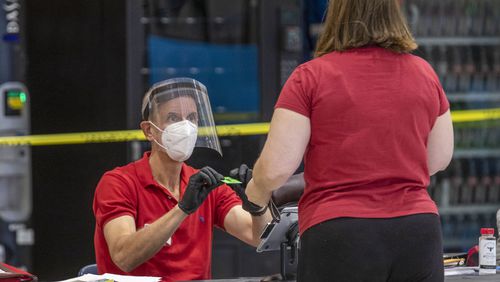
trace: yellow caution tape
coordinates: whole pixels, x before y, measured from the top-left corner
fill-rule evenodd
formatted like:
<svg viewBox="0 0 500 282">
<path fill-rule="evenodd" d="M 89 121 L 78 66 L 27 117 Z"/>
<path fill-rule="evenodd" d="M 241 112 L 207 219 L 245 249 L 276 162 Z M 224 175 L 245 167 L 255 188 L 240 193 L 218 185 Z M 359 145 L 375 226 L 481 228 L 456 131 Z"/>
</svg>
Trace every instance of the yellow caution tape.
<svg viewBox="0 0 500 282">
<path fill-rule="evenodd" d="M 456 123 L 463 122 L 471 122 L 489 120 L 500 119 L 500 108 L 495 108 L 491 109 L 469 110 L 454 111 L 451 113 L 452 117 L 452 121 Z"/>
<path fill-rule="evenodd" d="M 120 130 L 118 131 L 100 131 L 90 132 L 72 133 L 54 134 L 38 135 L 16 136 L 0 137 L 0 146 L 21 146 L 25 145 L 36 146 L 59 145 L 95 143 L 117 142 L 138 141 L 142 141 L 146 140 L 142 130 Z M 250 124 L 244 124 L 222 125 L 217 126 L 217 132 L 219 137 L 230 136 L 239 136 L 260 135 L 267 134 L 269 130 L 269 123 L 254 123 Z M 500 108 L 493 109 L 475 110 L 452 111 L 452 119 L 454 123 L 482 121 L 487 120 L 500 119 Z M 199 132 L 203 135 L 204 129 L 200 128 Z"/>
<path fill-rule="evenodd" d="M 56 134 L 36 135 L 18 136 L 0 137 L 0 145 L 15 146 L 29 145 L 32 146 L 60 145 L 75 144 L 94 143 L 115 142 L 119 142 L 139 140 L 146 140 L 141 130 L 126 130 L 124 131 L 99 131 L 93 132 L 71 133 Z"/>
<path fill-rule="evenodd" d="M 142 130 L 122 130 L 120 131 L 100 131 L 92 132 L 72 133 L 54 134 L 38 135 L 16 136 L 0 137 L 0 146 L 21 146 L 25 145 L 36 146 L 59 145 L 95 143 L 117 142 L 136 141 L 142 141 L 146 140 Z M 219 136 L 242 136 L 268 134 L 269 128 L 269 123 L 256 123 L 252 124 L 246 124 L 224 125 L 217 126 L 217 132 Z M 201 135 L 204 131 L 203 128 L 200 128 Z"/>
</svg>

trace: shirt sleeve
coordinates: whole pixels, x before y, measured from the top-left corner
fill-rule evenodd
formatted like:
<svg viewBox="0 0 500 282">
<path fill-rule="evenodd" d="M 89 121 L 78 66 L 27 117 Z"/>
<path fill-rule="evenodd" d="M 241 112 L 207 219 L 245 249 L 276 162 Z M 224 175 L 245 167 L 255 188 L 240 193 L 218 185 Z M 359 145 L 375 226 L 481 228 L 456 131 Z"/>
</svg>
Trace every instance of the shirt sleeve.
<svg viewBox="0 0 500 282">
<path fill-rule="evenodd" d="M 222 185 L 212 192 L 216 192 L 215 207 L 216 212 L 215 217 L 215 225 L 220 228 L 225 230 L 224 226 L 224 222 L 225 218 L 228 213 L 234 206 L 243 204 L 241 200 L 233 190 L 227 185 Z"/>
<path fill-rule="evenodd" d="M 122 177 L 109 172 L 104 174 L 97 186 L 94 197 L 93 209 L 96 220 L 96 224 L 102 227 L 109 221 L 115 218 L 125 215 L 129 215 L 136 218 L 136 206 L 134 200 L 136 198 L 133 192 L 133 187 Z"/>
<path fill-rule="evenodd" d="M 438 79 L 437 84 L 437 89 L 439 101 L 439 116 L 443 115 L 450 107 L 450 105 L 443 88 L 441 84 Z"/>
<path fill-rule="evenodd" d="M 310 70 L 305 66 L 301 65 L 294 70 L 283 87 L 277 102 L 274 108 L 284 108 L 298 113 L 310 118 L 311 114 L 312 100 L 311 93 L 316 84 L 314 81 L 314 76 Z"/>
</svg>

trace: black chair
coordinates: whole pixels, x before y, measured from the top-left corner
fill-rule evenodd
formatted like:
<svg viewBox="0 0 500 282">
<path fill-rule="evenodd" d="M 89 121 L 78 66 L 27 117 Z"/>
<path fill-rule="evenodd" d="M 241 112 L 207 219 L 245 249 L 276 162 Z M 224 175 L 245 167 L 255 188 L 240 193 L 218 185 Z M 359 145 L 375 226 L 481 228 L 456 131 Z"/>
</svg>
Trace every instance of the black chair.
<svg viewBox="0 0 500 282">
<path fill-rule="evenodd" d="M 291 176 L 288 180 L 285 186 L 279 188 L 272 193 L 272 197 L 274 204 L 278 207 L 283 207 L 287 205 L 299 203 L 298 202 L 304 191 L 305 185 L 305 181 L 303 175 L 303 173 L 299 173 Z"/>
<path fill-rule="evenodd" d="M 78 273 L 78 276 L 82 276 L 86 274 L 93 274 L 98 275 L 97 264 L 89 264 L 91 265 L 87 265 L 81 268 Z"/>
</svg>

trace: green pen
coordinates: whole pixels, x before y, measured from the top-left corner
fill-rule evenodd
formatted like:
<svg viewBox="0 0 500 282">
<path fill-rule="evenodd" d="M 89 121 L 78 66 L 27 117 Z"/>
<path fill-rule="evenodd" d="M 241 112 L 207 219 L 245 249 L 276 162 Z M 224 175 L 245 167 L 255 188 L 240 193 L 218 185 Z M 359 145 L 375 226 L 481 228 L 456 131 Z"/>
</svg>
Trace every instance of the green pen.
<svg viewBox="0 0 500 282">
<path fill-rule="evenodd" d="M 233 178 L 229 177 L 224 177 L 224 179 L 220 181 L 226 184 L 242 184 L 242 182 Z"/>
</svg>

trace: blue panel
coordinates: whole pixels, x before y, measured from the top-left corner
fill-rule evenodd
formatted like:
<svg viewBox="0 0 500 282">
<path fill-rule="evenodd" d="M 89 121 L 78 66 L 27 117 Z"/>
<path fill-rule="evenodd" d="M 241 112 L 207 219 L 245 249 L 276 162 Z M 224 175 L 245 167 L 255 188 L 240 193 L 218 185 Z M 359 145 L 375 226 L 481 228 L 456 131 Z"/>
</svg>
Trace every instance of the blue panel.
<svg viewBox="0 0 500 282">
<path fill-rule="evenodd" d="M 252 113 L 257 114 L 259 110 L 258 55 L 257 47 L 253 45 L 224 45 L 168 39 L 162 37 L 150 36 L 148 42 L 149 50 L 150 84 L 172 77 L 193 77 L 207 86 L 214 113 Z"/>
<path fill-rule="evenodd" d="M 305 2 L 307 14 L 307 21 L 310 23 L 321 23 L 324 19 L 328 4 L 328 0 L 310 0 Z"/>
</svg>

